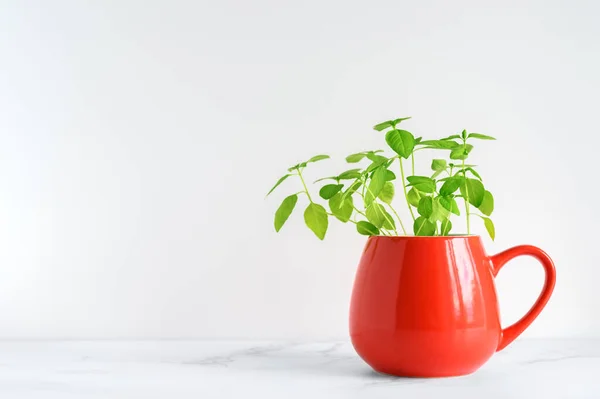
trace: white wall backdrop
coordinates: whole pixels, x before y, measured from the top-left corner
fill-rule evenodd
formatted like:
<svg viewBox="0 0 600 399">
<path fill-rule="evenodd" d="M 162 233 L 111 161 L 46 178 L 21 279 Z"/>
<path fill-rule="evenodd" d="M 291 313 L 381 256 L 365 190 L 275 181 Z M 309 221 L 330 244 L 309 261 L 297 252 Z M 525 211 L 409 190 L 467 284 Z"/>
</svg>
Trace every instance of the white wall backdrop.
<svg viewBox="0 0 600 399">
<path fill-rule="evenodd" d="M 326 338 L 346 336 L 348 303 L 356 265 L 365 240 L 350 227 L 333 222 L 325 242 L 318 241 L 303 225 L 301 212 L 296 213 L 278 236 L 272 228 L 272 215 L 283 197 L 299 188 L 292 180 L 266 201 L 263 195 L 288 166 L 321 152 L 338 158 L 307 171 L 310 177 L 341 170 L 345 154 L 383 146 L 383 136 L 371 131 L 371 125 L 392 117 L 413 115 L 405 127 L 420 136 L 439 137 L 467 129 L 498 136 L 498 142 L 482 143 L 473 154 L 488 187 L 495 193 L 497 240 L 485 242 L 490 254 L 519 243 L 535 244 L 549 252 L 557 264 L 558 283 L 550 305 L 525 335 L 532 336 L 600 336 L 597 185 L 600 89 L 600 5 L 592 1 L 317 1 L 235 0 L 213 1 L 0 1 L 0 337 L 103 338 L 205 337 Z M 531 306 L 543 283 L 542 269 L 532 260 L 522 259 L 506 267 L 497 281 L 504 323 L 515 321 Z M 417 167 L 429 168 L 423 159 Z"/>
</svg>

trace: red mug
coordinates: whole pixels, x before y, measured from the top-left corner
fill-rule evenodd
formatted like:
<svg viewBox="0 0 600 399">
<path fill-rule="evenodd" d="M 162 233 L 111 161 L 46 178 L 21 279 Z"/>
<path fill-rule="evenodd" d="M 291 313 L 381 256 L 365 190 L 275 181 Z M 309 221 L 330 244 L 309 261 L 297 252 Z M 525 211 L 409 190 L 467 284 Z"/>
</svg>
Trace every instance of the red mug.
<svg viewBox="0 0 600 399">
<path fill-rule="evenodd" d="M 555 285 L 556 276 L 554 265 L 550 257 L 539 248 L 527 245 L 514 247 L 491 257 L 486 254 L 479 236 L 419 237 L 400 236 L 396 237 L 372 236 L 368 240 L 358 268 L 351 300 L 350 319 L 350 334 L 353 345 L 359 355 L 375 370 L 386 374 L 417 377 L 438 377 L 470 374 L 483 365 L 495 352 L 503 349 L 520 335 L 536 318 L 549 300 Z M 501 328 L 494 278 L 506 262 L 520 255 L 534 256 L 542 265 L 546 275 L 545 284 L 539 297 L 527 314 L 517 322 L 505 329 Z"/>
</svg>

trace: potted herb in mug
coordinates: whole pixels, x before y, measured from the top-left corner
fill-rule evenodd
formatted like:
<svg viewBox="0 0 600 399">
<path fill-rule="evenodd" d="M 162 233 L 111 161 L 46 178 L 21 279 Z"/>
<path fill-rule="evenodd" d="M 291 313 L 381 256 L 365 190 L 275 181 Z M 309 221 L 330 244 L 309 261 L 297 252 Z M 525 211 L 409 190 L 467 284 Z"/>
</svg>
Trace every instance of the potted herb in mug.
<svg viewBox="0 0 600 399">
<path fill-rule="evenodd" d="M 475 371 L 495 353 L 510 344 L 535 320 L 551 296 L 556 278 L 553 262 L 545 252 L 535 246 L 521 245 L 492 256 L 486 254 L 480 236 L 470 234 L 474 218 L 481 220 L 491 240 L 495 238 L 495 227 L 490 217 L 494 209 L 494 196 L 484 185 L 476 166 L 466 162 L 478 140 L 495 140 L 492 136 L 464 131 L 441 139 L 426 140 L 398 127 L 410 117 L 386 121 L 376 125 L 374 130 L 384 133 L 391 155 L 379 150 L 359 152 L 345 157 L 348 163 L 358 165 L 337 175 L 319 179 L 314 183 L 322 183 L 317 196 L 311 195 L 303 174 L 304 169 L 316 162 L 328 159 L 328 155 L 318 155 L 289 168 L 267 195 L 288 179 L 296 179 L 300 190 L 284 199 L 275 214 L 275 230 L 279 231 L 293 212 L 300 197 L 308 201 L 303 217 L 307 226 L 321 241 L 325 237 L 330 219 L 354 225 L 358 233 L 369 236 L 357 272 L 351 301 L 350 320 L 350 336 L 357 353 L 376 370 L 383 373 L 404 376 L 430 377 L 464 375 Z M 501 329 L 494 278 L 506 262 L 519 255 L 528 255 L 537 259 L 544 267 L 546 278 L 542 292 L 529 312 L 514 325 Z M 431 159 L 431 170 L 425 175 L 415 173 L 415 155 L 423 149 L 437 149 L 442 156 Z M 400 189 L 411 220 L 403 220 L 392 203 Z M 466 233 L 454 233 L 452 221 L 459 217 L 466 218 Z M 326 207 L 319 203 L 319 198 L 327 202 Z"/>
</svg>

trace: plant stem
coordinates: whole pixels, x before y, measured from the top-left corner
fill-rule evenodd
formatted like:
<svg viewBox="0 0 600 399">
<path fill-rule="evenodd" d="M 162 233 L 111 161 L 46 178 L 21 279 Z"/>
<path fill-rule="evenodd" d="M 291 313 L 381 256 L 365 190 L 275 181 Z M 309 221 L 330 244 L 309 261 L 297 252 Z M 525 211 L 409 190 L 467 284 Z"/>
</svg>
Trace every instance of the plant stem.
<svg viewBox="0 0 600 399">
<path fill-rule="evenodd" d="M 470 235 L 470 217 L 469 219 L 470 208 L 469 199 L 468 186 L 465 180 L 465 199 L 464 197 L 465 203 L 466 214 L 467 230 L 467 235 Z M 462 163 L 463 168 L 464 170 L 465 161 L 463 158 Z M 466 175 L 463 171 L 463 178 L 467 179 L 466 178 Z"/>
<path fill-rule="evenodd" d="M 360 214 L 366 218 L 367 217 L 365 213 L 361 211 L 355 206 L 354 205 L 354 209 Z"/>
<path fill-rule="evenodd" d="M 303 185 L 305 191 L 310 202 L 313 203 L 312 199 L 309 192 L 308 191 L 307 187 L 303 178 L 300 168 L 298 168 L 297 171 L 298 171 L 298 175 Z"/>
<path fill-rule="evenodd" d="M 398 159 L 399 161 L 401 174 L 402 184 L 403 189 L 407 205 L 410 213 L 414 223 L 415 217 L 412 208 L 408 199 L 407 188 L 406 190 L 405 175 L 402 160 L 403 159 L 399 157 Z"/>
<path fill-rule="evenodd" d="M 418 236 L 421 230 L 425 223 L 423 222 L 417 231 L 416 230 L 415 236 Z"/>
<path fill-rule="evenodd" d="M 356 225 L 357 223 L 357 222 L 351 219 L 348 219 L 348 221 Z M 327 215 L 334 217 L 335 217 L 335 215 L 329 212 L 327 212 L 326 211 Z"/>
<path fill-rule="evenodd" d="M 392 211 L 393 213 L 396 217 L 397 218 L 402 230 L 405 236 L 407 233 L 404 225 L 401 219 L 396 211 L 391 205 L 392 204 L 387 204 Z"/>
<path fill-rule="evenodd" d="M 412 154 L 411 152 L 411 174 L 414 175 L 415 173 L 415 167 L 414 150 Z"/>
</svg>

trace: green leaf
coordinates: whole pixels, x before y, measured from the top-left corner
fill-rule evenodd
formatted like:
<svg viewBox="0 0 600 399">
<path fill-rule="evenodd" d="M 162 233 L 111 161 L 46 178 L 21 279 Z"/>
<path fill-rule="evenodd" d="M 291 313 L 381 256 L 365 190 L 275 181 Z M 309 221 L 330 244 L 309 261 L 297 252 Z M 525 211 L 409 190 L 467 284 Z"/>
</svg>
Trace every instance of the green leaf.
<svg viewBox="0 0 600 399">
<path fill-rule="evenodd" d="M 415 145 L 417 145 L 421 143 L 422 139 L 422 137 L 418 137 L 416 138 L 415 139 Z"/>
<path fill-rule="evenodd" d="M 464 164 L 466 165 L 458 164 L 449 163 L 448 165 L 453 168 L 457 167 L 458 168 L 462 168 L 462 167 L 466 168 L 471 167 L 473 168 L 477 166 L 478 165 Z"/>
<path fill-rule="evenodd" d="M 332 214 L 339 220 L 344 223 L 348 222 L 354 210 L 353 202 L 353 198 L 351 196 L 344 199 L 342 197 L 342 193 L 338 193 L 329 200 L 329 206 Z"/>
<path fill-rule="evenodd" d="M 384 156 L 375 154 L 374 152 L 368 152 L 366 156 L 367 156 L 368 159 L 374 162 L 379 162 L 381 161 L 386 162 L 388 158 Z"/>
<path fill-rule="evenodd" d="M 493 196 L 490 191 L 485 190 L 484 195 L 482 202 L 478 207 L 479 210 L 484 214 L 488 216 L 490 216 L 492 213 L 494 209 L 494 200 Z"/>
<path fill-rule="evenodd" d="M 337 177 L 337 179 L 342 180 L 356 179 L 361 177 L 360 169 L 351 169 L 340 173 Z"/>
<path fill-rule="evenodd" d="M 440 171 L 440 172 L 446 169 L 447 165 L 446 160 L 442 159 L 433 159 L 431 166 L 431 169 L 435 171 Z"/>
<path fill-rule="evenodd" d="M 443 206 L 440 201 L 441 197 L 437 197 L 432 203 L 433 207 L 433 210 L 431 215 L 429 219 L 433 222 L 438 221 L 442 221 L 446 219 L 450 216 L 450 211 Z"/>
<path fill-rule="evenodd" d="M 427 196 L 424 197 L 420 199 L 417 209 L 417 210 L 420 215 L 426 218 L 428 218 L 432 215 L 433 209 L 433 201 L 431 197 Z"/>
<path fill-rule="evenodd" d="M 329 184 L 322 187 L 319 192 L 320 197 L 326 200 L 330 199 L 331 198 L 335 195 L 343 188 L 343 184 Z"/>
<path fill-rule="evenodd" d="M 461 215 L 459 210 L 458 205 L 455 199 L 451 197 L 447 197 L 441 196 L 443 197 L 439 197 L 439 201 L 441 206 L 442 206 L 447 210 L 457 215 Z"/>
<path fill-rule="evenodd" d="M 419 216 L 415 221 L 413 225 L 413 231 L 416 236 L 433 236 L 435 233 L 436 227 L 435 223 L 430 222 L 427 217 Z"/>
<path fill-rule="evenodd" d="M 482 180 L 481 176 L 471 167 L 466 167 L 464 170 L 469 172 L 474 176 L 478 178 L 480 180 Z"/>
<path fill-rule="evenodd" d="M 415 141 L 414 137 L 410 132 L 403 130 L 397 130 L 393 129 L 395 130 L 391 130 L 387 133 L 385 138 L 387 143 L 391 149 L 403 158 L 408 159 L 412 153 L 415 145 Z"/>
<path fill-rule="evenodd" d="M 292 175 L 290 174 L 286 174 L 286 175 L 280 178 L 267 194 L 267 196 L 271 194 L 280 184 L 290 176 Z"/>
<path fill-rule="evenodd" d="M 328 159 L 331 157 L 328 155 L 318 155 L 309 159 L 306 163 L 316 162 L 321 160 Z"/>
<path fill-rule="evenodd" d="M 396 230 L 396 227 L 394 219 L 391 216 L 387 211 L 384 211 L 385 219 L 383 227 L 388 230 Z"/>
<path fill-rule="evenodd" d="M 452 135 L 445 138 L 440 139 L 442 140 L 448 140 L 461 139 L 461 136 L 459 135 Z"/>
<path fill-rule="evenodd" d="M 465 130 L 464 129 L 461 133 L 461 138 L 464 140 L 468 139 L 467 138 L 467 131 Z"/>
<path fill-rule="evenodd" d="M 381 159 L 374 161 L 367 167 L 366 172 L 371 172 L 375 170 L 377 168 L 383 165 L 387 162 L 387 158 L 385 159 Z"/>
<path fill-rule="evenodd" d="M 294 194 L 285 198 L 277 210 L 275 214 L 274 224 L 276 232 L 279 232 L 282 227 L 285 223 L 291 214 L 294 209 L 298 199 L 298 195 Z"/>
<path fill-rule="evenodd" d="M 409 186 L 412 186 L 416 189 L 422 192 L 429 193 L 433 193 L 435 190 L 435 181 L 429 177 L 421 176 L 408 176 L 407 179 L 409 183 Z"/>
<path fill-rule="evenodd" d="M 320 240 L 324 239 L 328 226 L 328 216 L 325 208 L 318 204 L 314 203 L 310 203 L 306 209 L 304 213 L 304 219 L 306 224 Z"/>
<path fill-rule="evenodd" d="M 382 122 L 374 126 L 373 129 L 377 131 L 382 131 L 390 127 L 392 127 L 392 122 L 391 120 L 389 121 Z"/>
<path fill-rule="evenodd" d="M 346 157 L 346 161 L 349 163 L 357 163 L 361 161 L 366 155 L 367 154 L 361 153 L 355 153 L 357 154 L 352 154 Z"/>
<path fill-rule="evenodd" d="M 359 221 L 356 225 L 358 233 L 362 235 L 373 236 L 379 235 L 379 230 L 377 227 L 370 223 L 366 221 Z"/>
<path fill-rule="evenodd" d="M 307 166 L 307 162 L 304 162 L 297 164 L 289 168 L 288 169 L 289 172 L 291 172 L 298 169 L 303 168 Z"/>
<path fill-rule="evenodd" d="M 404 117 L 402 118 L 398 118 L 394 120 L 393 119 L 393 124 L 396 125 L 405 120 L 411 119 L 411 117 Z"/>
<path fill-rule="evenodd" d="M 444 219 L 441 223 L 441 231 L 440 235 L 443 236 L 447 236 L 452 228 L 452 224 L 450 220 L 448 219 Z"/>
<path fill-rule="evenodd" d="M 394 197 L 395 192 L 395 188 L 392 182 L 385 182 L 383 188 L 379 194 L 378 197 L 380 200 L 390 205 Z"/>
<path fill-rule="evenodd" d="M 482 217 L 486 229 L 489 235 L 492 240 L 495 240 L 495 227 L 493 222 L 490 218 L 484 217 Z"/>
<path fill-rule="evenodd" d="M 474 147 L 470 144 L 466 144 L 466 145 L 455 148 L 451 151 L 450 155 L 450 159 L 457 160 L 462 160 L 466 159 L 473 148 Z"/>
<path fill-rule="evenodd" d="M 447 196 L 453 194 L 461 185 L 464 179 L 462 176 L 454 176 L 446 179 L 440 189 L 440 195 L 445 196 Z"/>
<path fill-rule="evenodd" d="M 367 205 L 370 205 L 383 189 L 385 182 L 386 168 L 380 165 L 374 172 L 368 187 L 368 191 L 365 197 L 365 201 Z"/>
<path fill-rule="evenodd" d="M 421 196 L 417 190 L 413 188 L 412 188 L 407 192 L 407 197 L 409 204 L 415 207 L 418 207 L 419 201 L 420 203 Z"/>
<path fill-rule="evenodd" d="M 497 140 L 494 137 L 482 134 L 476 133 L 470 133 L 467 137 L 467 138 L 471 138 L 485 140 Z"/>
<path fill-rule="evenodd" d="M 382 205 L 375 202 L 368 206 L 365 213 L 368 220 L 375 226 L 379 228 L 385 227 L 387 229 L 395 229 L 395 224 L 392 218 Z"/>
<path fill-rule="evenodd" d="M 329 176 L 331 177 L 326 177 L 315 180 L 313 183 L 316 183 L 327 180 L 333 180 L 337 181 L 338 180 L 337 176 Z"/>
<path fill-rule="evenodd" d="M 348 189 L 343 193 L 342 198 L 344 200 L 354 194 L 362 184 L 362 182 L 359 178 L 352 183 Z"/>
<path fill-rule="evenodd" d="M 382 131 L 386 129 L 387 128 L 392 127 L 396 125 L 405 120 L 411 119 L 411 117 L 406 117 L 402 118 L 398 118 L 394 120 L 391 120 L 380 123 L 374 126 L 374 130 L 378 131 Z"/>
<path fill-rule="evenodd" d="M 476 179 L 468 178 L 464 179 L 460 187 L 460 191 L 464 198 L 468 198 L 469 203 L 473 205 L 478 208 L 482 204 L 485 192 L 485 189 L 482 183 Z"/>
<path fill-rule="evenodd" d="M 453 141 L 449 140 L 424 140 L 426 141 L 422 141 L 418 144 L 426 146 L 426 148 L 441 149 L 451 149 L 455 148 L 459 146 L 459 144 Z"/>
<path fill-rule="evenodd" d="M 396 175 L 391 171 L 390 170 L 386 170 L 385 179 L 387 181 L 391 181 L 396 179 Z"/>
</svg>

